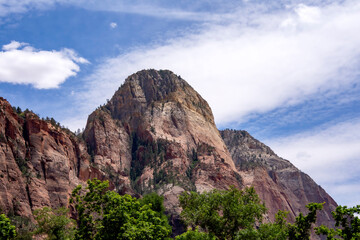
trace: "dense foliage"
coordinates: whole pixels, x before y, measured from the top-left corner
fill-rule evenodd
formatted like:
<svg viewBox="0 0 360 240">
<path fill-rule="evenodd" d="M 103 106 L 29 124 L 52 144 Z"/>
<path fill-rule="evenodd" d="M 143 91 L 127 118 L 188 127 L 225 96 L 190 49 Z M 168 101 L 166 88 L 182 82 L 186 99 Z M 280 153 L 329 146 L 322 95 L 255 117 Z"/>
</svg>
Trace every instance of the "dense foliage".
<svg viewBox="0 0 360 240">
<path fill-rule="evenodd" d="M 166 216 L 162 197 L 154 193 L 148 194 L 139 200 L 126 194 L 122 196 L 115 192 L 108 190 L 109 185 L 107 181 L 103 182 L 96 179 L 88 181 L 87 187 L 83 189 L 80 185 L 73 190 L 70 202 L 72 210 L 72 220 L 69 216 L 68 210 L 64 208 L 54 209 L 46 207 L 34 211 L 34 216 L 37 222 L 35 229 L 25 232 L 20 227 L 24 224 L 15 217 L 7 218 L 4 214 L 0 214 L 0 240 L 7 239 L 32 239 L 32 235 L 39 235 L 40 238 L 65 240 L 70 239 L 82 240 L 87 239 L 103 240 L 118 239 L 131 240 L 154 239 L 170 239 L 171 229 Z M 316 212 L 322 209 L 323 203 L 311 203 L 306 206 L 308 210 L 307 214 L 300 213 L 292 225 L 286 221 L 287 213 L 282 211 L 278 212 L 273 223 L 263 223 L 262 219 L 267 210 L 252 187 L 241 190 L 232 187 L 228 190 L 215 190 L 203 193 L 189 192 L 184 192 L 179 196 L 180 205 L 183 209 L 181 216 L 188 229 L 185 233 L 175 237 L 175 240 L 260 240 L 309 240 L 313 226 L 316 221 Z M 342 239 L 347 240 L 360 240 L 360 220 L 357 216 L 360 212 L 360 205 L 352 208 L 339 206 L 332 214 L 336 224 L 334 229 L 323 226 L 315 227 L 316 234 L 326 236 L 328 240 Z"/>
<path fill-rule="evenodd" d="M 289 224 L 285 221 L 287 213 L 282 211 L 277 212 L 275 223 L 262 223 L 262 216 L 267 211 L 252 187 L 241 191 L 233 187 L 228 190 L 214 190 L 210 192 L 201 194 L 194 192 L 188 193 L 184 192 L 180 197 L 180 204 L 183 209 L 181 215 L 187 225 L 193 229 L 198 227 L 208 234 L 208 238 L 213 237 L 220 240 L 230 239 L 245 240 L 259 240 L 266 239 L 283 240 L 287 239 L 294 240 L 301 240 L 310 239 L 311 228 L 316 219 L 316 211 L 322 209 L 322 204 L 316 203 L 311 203 L 306 206 L 310 211 L 306 216 L 301 213 L 297 216 L 294 224 Z M 184 238 L 198 233 L 191 231 L 180 236 Z"/>
<path fill-rule="evenodd" d="M 321 210 L 323 206 L 323 203 L 311 203 L 306 206 L 309 210 L 309 212 L 305 217 L 301 212 L 296 218 L 296 220 L 294 224 L 289 224 L 289 239 L 294 240 L 299 240 L 310 239 L 310 233 L 312 226 L 316 221 L 316 216 L 317 210 Z"/>
<path fill-rule="evenodd" d="M 10 219 L 5 216 L 6 215 L 2 214 L 0 216 L 0 240 L 2 240 L 13 239 L 16 235 L 16 230 L 15 226 L 11 224 Z"/>
<path fill-rule="evenodd" d="M 316 228 L 317 234 L 323 234 L 327 236 L 327 240 L 343 239 L 346 240 L 355 240 L 360 239 L 360 219 L 356 215 L 360 215 L 360 204 L 355 207 L 349 208 L 346 206 L 338 206 L 334 212 L 332 212 L 333 217 L 335 221 L 335 230 L 322 225 Z"/>
<path fill-rule="evenodd" d="M 216 237 L 214 235 L 202 232 L 199 232 L 196 228 L 195 232 L 194 230 L 189 230 L 186 232 L 180 235 L 175 237 L 175 240 L 195 240 L 193 239 L 200 240 L 216 240 Z"/>
<path fill-rule="evenodd" d="M 96 179 L 88 181 L 87 192 L 82 194 L 80 185 L 73 191 L 71 200 L 76 212 L 76 216 L 77 228 L 75 234 L 75 239 L 135 239 L 166 239 L 171 233 L 171 228 L 166 217 L 162 211 L 162 198 L 153 196 L 147 198 L 141 201 L 128 195 L 122 196 L 115 192 L 107 190 L 108 186 L 108 181 L 103 182 Z M 157 208 L 160 212 L 152 210 Z M 154 202 L 154 207 L 151 206 Z"/>
<path fill-rule="evenodd" d="M 198 226 L 202 229 L 214 235 L 219 239 L 235 239 L 236 235 L 248 233 L 252 229 L 255 227 L 255 223 L 262 221 L 262 216 L 265 212 L 265 207 L 260 201 L 253 188 L 248 188 L 243 191 L 241 191 L 233 187 L 228 191 L 214 190 L 210 192 L 201 194 L 194 192 L 189 193 L 185 192 L 179 197 L 180 205 L 183 209 L 181 214 L 186 224 L 192 227 Z"/>
<path fill-rule="evenodd" d="M 45 208 L 34 210 L 34 216 L 38 224 L 38 226 L 34 233 L 37 234 L 47 234 L 49 240 L 60 240 L 73 239 L 74 235 L 75 227 L 74 221 L 67 217 L 68 209 L 64 208 L 64 207 L 54 210 L 48 207 L 43 207 Z"/>
</svg>

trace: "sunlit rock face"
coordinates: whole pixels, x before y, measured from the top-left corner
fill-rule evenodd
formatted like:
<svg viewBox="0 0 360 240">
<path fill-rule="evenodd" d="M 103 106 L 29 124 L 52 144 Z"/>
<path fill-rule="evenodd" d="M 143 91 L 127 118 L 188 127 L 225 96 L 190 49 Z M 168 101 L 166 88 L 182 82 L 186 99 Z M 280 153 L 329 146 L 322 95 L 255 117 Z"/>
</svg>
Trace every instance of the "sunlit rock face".
<svg viewBox="0 0 360 240">
<path fill-rule="evenodd" d="M 57 207 L 68 205 L 69 195 L 74 187 L 79 183 L 82 176 L 81 169 L 88 166 L 88 156 L 85 145 L 72 133 L 64 131 L 60 128 L 40 119 L 34 114 L 30 112 L 23 112 L 17 115 L 6 100 L 0 98 L 0 199 L 0 206 L 3 211 L 7 213 L 12 213 L 32 218 L 32 210 L 45 206 Z"/>
<path fill-rule="evenodd" d="M 336 202 L 318 185 L 306 174 L 302 172 L 287 160 L 283 159 L 275 154 L 269 147 L 255 139 L 250 134 L 245 131 L 229 130 L 222 130 L 220 133 L 228 149 L 231 154 L 237 169 L 244 180 L 243 182 L 245 186 L 253 186 L 260 197 L 264 201 L 269 212 L 269 217 L 272 222 L 275 215 L 278 210 L 284 210 L 289 212 L 288 216 L 291 221 L 295 220 L 295 216 L 300 212 L 307 213 L 305 205 L 310 202 L 324 203 L 324 210 L 318 213 L 318 224 L 324 224 L 330 226 L 333 224 L 331 213 L 337 206 Z"/>
<path fill-rule="evenodd" d="M 113 173 L 114 183 L 118 191 L 123 192 L 142 194 L 152 191 L 156 191 L 165 196 L 165 204 L 171 212 L 179 213 L 177 198 L 178 194 L 185 190 L 207 191 L 214 188 L 225 189 L 232 185 L 240 188 L 242 185 L 240 176 L 237 171 L 230 155 L 215 125 L 212 112 L 207 102 L 185 81 L 170 71 L 145 70 L 129 76 L 107 104 L 98 109 L 90 115 L 84 135 L 93 156 L 95 166 L 103 170 L 107 169 Z"/>
<path fill-rule="evenodd" d="M 278 210 L 287 210 L 291 221 L 301 211 L 306 212 L 305 205 L 310 202 L 326 202 L 325 209 L 319 216 L 319 223 L 331 225 L 330 212 L 337 206 L 333 199 L 307 175 L 301 172 L 288 161 L 279 157 L 269 148 L 252 137 L 246 131 L 225 130 L 219 132 L 215 125 L 212 112 L 207 102 L 184 80 L 170 71 L 143 70 L 129 76 L 109 101 L 89 115 L 85 130 L 79 137 L 49 121 L 43 121 L 31 112 L 16 113 L 6 100 L 0 98 L 0 207 L 5 211 L 12 211 L 23 216 L 32 217 L 32 210 L 45 206 L 57 207 L 68 205 L 69 196 L 73 188 L 78 184 L 85 184 L 86 180 L 95 177 L 102 180 L 109 180 L 111 189 L 123 194 L 138 196 L 154 191 L 164 196 L 166 208 L 172 222 L 176 225 L 180 211 L 178 197 L 182 192 L 191 190 L 201 192 L 213 189 L 228 189 L 230 185 L 239 188 L 253 185 L 269 211 L 268 220 L 273 222 L 275 214 Z"/>
</svg>

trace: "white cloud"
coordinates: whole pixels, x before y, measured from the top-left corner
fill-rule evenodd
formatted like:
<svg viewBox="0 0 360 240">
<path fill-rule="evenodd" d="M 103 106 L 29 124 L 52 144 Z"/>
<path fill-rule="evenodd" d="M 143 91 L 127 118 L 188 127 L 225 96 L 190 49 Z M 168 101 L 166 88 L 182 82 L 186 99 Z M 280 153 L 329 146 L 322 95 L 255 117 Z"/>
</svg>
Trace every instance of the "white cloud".
<svg viewBox="0 0 360 240">
<path fill-rule="evenodd" d="M 321 14 L 321 10 L 317 7 L 309 6 L 303 4 L 299 4 L 296 8 L 295 10 L 300 20 L 306 23 L 315 23 L 320 21 Z"/>
<path fill-rule="evenodd" d="M 235 16 L 231 24 L 221 25 L 207 25 L 198 33 L 188 35 L 179 39 L 174 39 L 163 46 L 148 46 L 108 60 L 98 67 L 94 74 L 88 78 L 88 89 L 80 98 L 82 102 L 86 96 L 92 96 L 86 103 L 86 111 L 90 111 L 110 97 L 126 77 L 136 71 L 149 68 L 162 69 L 169 69 L 180 75 L 194 86 L 209 103 L 213 110 L 217 122 L 223 124 L 235 121 L 241 121 L 251 114 L 266 112 L 282 106 L 287 106 L 300 103 L 312 96 L 317 96 L 321 94 L 335 94 L 341 89 L 346 89 L 359 80 L 355 78 L 358 73 L 360 50 L 359 46 L 360 42 L 360 3 L 356 1 L 347 1 L 343 3 L 312 7 L 299 5 L 269 14 L 263 9 L 258 11 L 255 9 L 247 15 Z"/>
<path fill-rule="evenodd" d="M 316 129 L 303 133 L 276 139 L 270 139 L 265 142 L 279 155 L 290 160 L 296 166 L 311 176 L 317 183 L 321 185 L 341 204 L 345 204 L 350 205 L 359 204 L 360 194 L 360 167 L 359 163 L 360 157 L 360 119 L 339 123 L 329 126 L 325 126 L 320 129 Z"/>
<path fill-rule="evenodd" d="M 57 5 L 55 4 L 69 5 L 97 11 L 104 11 L 119 12 L 143 15 L 162 18 L 177 19 L 182 19 L 200 21 L 218 19 L 219 15 L 215 14 L 211 14 L 208 12 L 201 12 L 183 9 L 194 6 L 209 5 L 208 1 L 200 1 L 196 4 L 192 2 L 184 2 L 184 4 L 179 4 L 172 2 L 170 5 L 178 5 L 174 7 L 169 6 L 169 2 L 163 1 L 151 1 L 145 2 L 141 0 L 134 0 L 130 1 L 124 0 L 120 1 L 116 0 L 92 1 L 78 0 L 0 0 L 0 17 L 15 13 L 24 13 L 31 10 L 46 10 Z M 223 2 L 217 2 L 213 1 L 210 5 L 217 6 L 218 10 L 221 6 L 230 5 Z"/>
<path fill-rule="evenodd" d="M 77 55 L 72 49 L 63 49 L 60 51 L 51 51 L 37 50 L 25 43 L 20 43 L 13 40 L 11 43 L 3 46 L 2 49 L 5 51 L 0 51 L 0 82 L 4 82 L 16 84 L 30 84 L 39 89 L 43 89 L 56 88 L 68 78 L 76 75 L 80 68 L 78 64 L 81 63 L 89 63 L 86 59 L 77 56 Z"/>
<path fill-rule="evenodd" d="M 47 8 L 51 6 L 56 2 L 62 2 L 64 1 L 50 0 L 1 0 L 0 3 L 0 16 L 5 16 L 12 13 L 22 13 L 32 9 L 40 9 Z"/>
<path fill-rule="evenodd" d="M 117 27 L 117 23 L 113 22 L 111 22 L 110 25 L 111 28 L 113 29 Z"/>
<path fill-rule="evenodd" d="M 9 44 L 3 45 L 2 50 L 7 51 L 17 49 L 24 46 L 29 45 L 26 43 L 22 43 L 15 41 L 11 41 Z"/>
</svg>

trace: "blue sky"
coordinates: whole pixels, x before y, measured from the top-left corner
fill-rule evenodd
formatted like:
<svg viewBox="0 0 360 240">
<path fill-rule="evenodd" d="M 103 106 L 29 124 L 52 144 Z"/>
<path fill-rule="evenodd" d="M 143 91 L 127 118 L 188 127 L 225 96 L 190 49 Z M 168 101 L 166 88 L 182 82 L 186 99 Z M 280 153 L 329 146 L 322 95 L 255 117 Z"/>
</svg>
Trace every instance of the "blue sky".
<svg viewBox="0 0 360 240">
<path fill-rule="evenodd" d="M 96 107 L 106 102 L 128 75 L 142 69 L 169 69 L 182 76 L 208 101 L 214 112 L 216 123 L 220 129 L 229 128 L 244 129 L 274 149 L 279 155 L 289 160 L 312 177 L 341 204 L 353 205 L 360 204 L 360 169 L 359 165 L 360 145 L 360 1 L 350 0 L 329 1 L 308 0 L 257 1 L 253 0 L 233 1 L 216 0 L 180 1 L 129 1 L 107 0 L 103 1 L 65 0 L 0 0 L 0 96 L 9 100 L 12 105 L 31 109 L 43 117 L 53 117 L 63 125 L 75 130 L 85 126 L 87 117 Z"/>
</svg>

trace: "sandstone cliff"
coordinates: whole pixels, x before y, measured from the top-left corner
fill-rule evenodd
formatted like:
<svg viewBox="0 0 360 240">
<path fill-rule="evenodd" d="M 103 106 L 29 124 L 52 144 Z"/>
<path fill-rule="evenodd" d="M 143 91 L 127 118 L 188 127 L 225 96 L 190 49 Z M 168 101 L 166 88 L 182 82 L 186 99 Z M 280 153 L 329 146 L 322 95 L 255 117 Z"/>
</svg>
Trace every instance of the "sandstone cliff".
<svg viewBox="0 0 360 240">
<path fill-rule="evenodd" d="M 182 79 L 169 71 L 146 70 L 130 75 L 108 103 L 98 109 L 90 115 L 84 135 L 95 166 L 105 174 L 110 172 L 118 191 L 142 194 L 156 190 L 165 197 L 165 206 L 173 213 L 179 213 L 177 198 L 178 194 L 185 190 L 192 190 L 203 191 L 215 188 L 224 189 L 231 185 L 242 187 L 241 178 L 237 171 L 230 155 L 215 125 L 211 109 L 205 100 L 189 85 Z"/>
<path fill-rule="evenodd" d="M 32 210 L 40 207 L 47 206 L 56 207 L 68 205 L 69 195 L 74 187 L 81 182 L 79 178 L 85 179 L 90 176 L 83 173 L 88 171 L 88 158 L 85 145 L 78 140 L 74 134 L 68 133 L 46 121 L 40 120 L 38 116 L 28 111 L 17 114 L 6 100 L 0 97 L 0 199 L 0 207 L 5 212 L 13 212 L 18 215 L 32 218 Z"/>
<path fill-rule="evenodd" d="M 46 121 L 40 120 L 35 114 L 28 112 L 17 114 L 6 100 L 0 98 L 0 205 L 3 211 L 13 211 L 19 215 L 31 217 L 33 209 L 44 206 L 58 207 L 67 205 L 71 190 L 78 184 L 90 178 L 109 179 L 112 190 L 137 196 L 154 191 L 164 196 L 166 209 L 175 222 L 180 211 L 177 197 L 184 190 L 208 191 L 214 188 L 225 189 L 232 185 L 241 188 L 245 186 L 254 186 L 270 211 L 269 218 L 273 221 L 274 214 L 280 209 L 290 211 L 290 220 L 301 211 L 305 211 L 305 205 L 309 202 L 326 202 L 325 208 L 318 221 L 330 225 L 330 213 L 336 205 L 332 198 L 308 176 L 300 171 L 288 161 L 279 157 L 268 147 L 251 137 L 247 132 L 228 130 L 218 132 L 209 105 L 188 83 L 170 71 L 143 70 L 128 77 L 110 100 L 90 114 L 85 130 L 81 138 Z"/>
<path fill-rule="evenodd" d="M 336 202 L 318 185 L 306 174 L 302 172 L 288 161 L 279 157 L 268 147 L 254 138 L 246 131 L 228 130 L 222 130 L 221 134 L 231 154 L 237 169 L 243 177 L 245 186 L 254 186 L 261 199 L 263 199 L 269 211 L 270 220 L 274 220 L 275 213 L 279 210 L 285 210 L 289 212 L 289 219 L 294 220 L 296 215 L 300 212 L 306 212 L 305 205 L 310 202 L 316 202 L 321 203 L 325 202 L 324 207 L 324 211 L 320 211 L 318 215 L 318 223 L 326 224 L 330 226 L 333 222 L 331 213 L 337 206 Z"/>
</svg>

